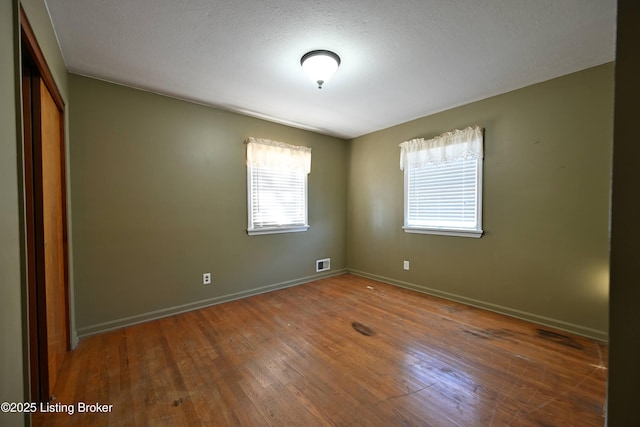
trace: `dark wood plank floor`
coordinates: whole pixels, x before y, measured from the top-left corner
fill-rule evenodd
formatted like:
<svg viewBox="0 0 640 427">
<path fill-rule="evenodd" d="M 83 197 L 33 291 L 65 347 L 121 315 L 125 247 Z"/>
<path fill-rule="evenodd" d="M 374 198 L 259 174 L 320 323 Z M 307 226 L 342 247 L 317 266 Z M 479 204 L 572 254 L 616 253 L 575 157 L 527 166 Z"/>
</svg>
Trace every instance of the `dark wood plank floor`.
<svg viewBox="0 0 640 427">
<path fill-rule="evenodd" d="M 35 425 L 66 426 L 181 426 L 484 426 L 602 426 L 607 372 L 607 348 L 603 343 L 347 274 L 85 338 L 66 360 L 55 390 L 58 405 L 72 405 L 76 413 L 38 413 L 33 420 Z M 109 413 L 77 413 L 76 402 L 113 405 Z M 362 334 L 351 323 L 360 323 L 370 335 Z"/>
</svg>

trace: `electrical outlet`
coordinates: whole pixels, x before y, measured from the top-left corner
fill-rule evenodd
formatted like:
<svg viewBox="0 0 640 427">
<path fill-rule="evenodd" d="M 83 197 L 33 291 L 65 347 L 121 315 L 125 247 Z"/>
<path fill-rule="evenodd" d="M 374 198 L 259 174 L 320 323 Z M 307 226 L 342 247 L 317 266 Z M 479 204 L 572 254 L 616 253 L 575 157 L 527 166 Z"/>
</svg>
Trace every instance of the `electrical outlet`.
<svg viewBox="0 0 640 427">
<path fill-rule="evenodd" d="M 408 260 L 404 260 L 403 262 L 403 266 L 404 270 L 410 270 L 410 264 Z"/>
<path fill-rule="evenodd" d="M 207 285 L 211 284 L 211 273 L 204 273 L 203 276 L 203 285 Z"/>
</svg>

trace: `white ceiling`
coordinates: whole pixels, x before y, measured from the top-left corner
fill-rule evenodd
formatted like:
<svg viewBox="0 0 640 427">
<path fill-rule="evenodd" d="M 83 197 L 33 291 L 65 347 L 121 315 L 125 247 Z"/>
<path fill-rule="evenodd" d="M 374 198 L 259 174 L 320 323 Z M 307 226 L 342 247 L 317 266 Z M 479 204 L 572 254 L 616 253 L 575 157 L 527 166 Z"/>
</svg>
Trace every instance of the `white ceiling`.
<svg viewBox="0 0 640 427">
<path fill-rule="evenodd" d="M 351 138 L 501 93 L 614 60 L 616 0 L 219 0 L 46 0 L 68 71 L 340 137 Z M 341 55 L 342 63 L 336 74 L 320 89 L 306 77 L 300 66 L 300 56 L 313 49 L 329 49 Z"/>
</svg>

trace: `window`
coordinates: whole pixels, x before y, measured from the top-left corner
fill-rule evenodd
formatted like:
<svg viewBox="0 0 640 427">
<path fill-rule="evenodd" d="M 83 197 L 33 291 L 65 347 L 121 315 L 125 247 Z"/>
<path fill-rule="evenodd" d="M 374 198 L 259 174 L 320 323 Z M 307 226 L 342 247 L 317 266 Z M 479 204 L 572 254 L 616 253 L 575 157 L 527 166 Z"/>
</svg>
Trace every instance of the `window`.
<svg viewBox="0 0 640 427">
<path fill-rule="evenodd" d="M 300 147 L 263 139 L 248 138 L 246 142 L 247 148 L 248 213 L 248 235 L 305 231 L 309 228 L 307 209 L 307 178 L 310 171 L 311 159 L 311 149 L 307 147 Z"/>
<path fill-rule="evenodd" d="M 446 133 L 430 140 L 416 139 L 400 144 L 401 150 L 400 166 L 404 173 L 404 231 L 414 233 L 437 234 L 471 237 L 482 237 L 482 187 L 483 141 L 482 128 L 475 126 Z"/>
</svg>

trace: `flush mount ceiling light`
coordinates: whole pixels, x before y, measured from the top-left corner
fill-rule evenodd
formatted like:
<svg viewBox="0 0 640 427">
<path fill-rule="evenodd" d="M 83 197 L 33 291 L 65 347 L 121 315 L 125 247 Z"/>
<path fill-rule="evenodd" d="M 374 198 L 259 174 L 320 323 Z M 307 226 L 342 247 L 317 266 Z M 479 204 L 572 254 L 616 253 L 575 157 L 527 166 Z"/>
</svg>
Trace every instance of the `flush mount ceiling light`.
<svg viewBox="0 0 640 427">
<path fill-rule="evenodd" d="M 336 72 L 340 63 L 340 58 L 336 53 L 326 50 L 314 50 L 303 55 L 300 62 L 303 69 L 310 77 L 312 81 L 318 84 L 318 88 L 321 89 L 323 84 Z"/>
</svg>

